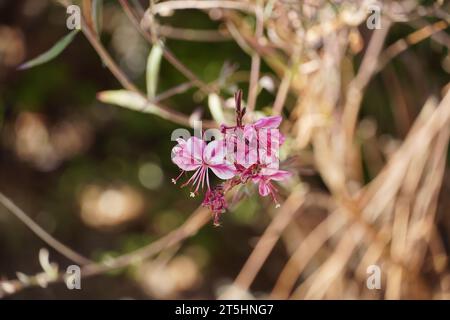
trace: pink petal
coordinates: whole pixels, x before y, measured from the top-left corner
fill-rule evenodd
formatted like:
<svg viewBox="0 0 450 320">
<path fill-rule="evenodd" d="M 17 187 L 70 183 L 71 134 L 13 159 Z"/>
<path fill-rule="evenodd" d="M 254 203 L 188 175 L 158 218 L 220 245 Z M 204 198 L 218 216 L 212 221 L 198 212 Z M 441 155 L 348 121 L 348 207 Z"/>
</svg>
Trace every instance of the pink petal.
<svg viewBox="0 0 450 320">
<path fill-rule="evenodd" d="M 260 163 L 266 166 L 272 170 L 278 170 L 279 166 L 279 159 L 278 155 L 274 152 L 273 151 L 270 155 L 267 151 L 263 150 L 260 149 L 259 154 L 259 159 Z"/>
<path fill-rule="evenodd" d="M 201 162 L 203 158 L 204 157 L 202 157 L 205 146 L 206 145 L 204 141 L 194 136 L 194 137 L 189 138 L 186 143 L 186 150 L 188 154 L 189 157 Z"/>
<path fill-rule="evenodd" d="M 257 163 L 257 154 L 256 150 L 252 149 L 253 150 L 247 150 L 247 152 L 241 150 L 237 150 L 235 159 L 236 163 L 244 167 L 244 168 L 248 168 L 254 164 Z"/>
<path fill-rule="evenodd" d="M 172 160 L 179 168 L 185 171 L 189 171 L 196 170 L 200 165 L 201 164 L 195 163 L 190 163 L 190 159 L 179 157 L 174 157 Z"/>
<path fill-rule="evenodd" d="M 214 165 L 210 165 L 209 167 L 217 177 L 224 180 L 231 179 L 233 176 L 234 178 L 235 173 L 234 169 L 232 165 L 224 164 L 218 164 Z"/>
<path fill-rule="evenodd" d="M 251 140 L 257 138 L 257 133 L 256 129 L 254 125 L 245 125 L 244 128 L 243 133 L 243 137 L 244 137 L 249 140 Z"/>
<path fill-rule="evenodd" d="M 269 163 L 269 161 L 275 160 L 279 155 L 280 138 L 280 134 L 278 129 L 272 129 L 274 128 L 268 129 L 264 128 L 260 130 L 258 135 L 259 139 L 259 148 L 260 160 L 264 163 Z M 269 159 L 265 161 L 264 157 Z"/>
<path fill-rule="evenodd" d="M 172 161 L 181 169 L 187 171 L 191 171 L 197 169 L 201 165 L 201 161 L 192 157 L 191 153 L 187 149 L 187 142 L 182 139 L 177 139 L 178 143 L 177 145 L 173 147 L 172 152 Z"/>
<path fill-rule="evenodd" d="M 279 146 L 283 145 L 286 139 L 284 135 L 281 133 L 279 133 Z"/>
<path fill-rule="evenodd" d="M 247 168 L 256 163 L 257 163 L 258 158 L 257 145 L 257 141 L 255 140 L 250 141 L 248 145 L 246 145 L 245 141 L 241 140 L 237 143 L 237 147 L 235 151 L 233 151 L 234 157 L 234 161 L 246 168 Z"/>
<path fill-rule="evenodd" d="M 254 127 L 257 129 L 263 128 L 277 128 L 281 124 L 282 118 L 281 116 L 268 116 L 270 117 L 265 117 L 259 120 L 254 123 Z"/>
<path fill-rule="evenodd" d="M 224 140 L 215 140 L 211 142 L 205 147 L 204 154 L 204 161 L 209 164 L 223 164 L 224 162 L 225 150 L 225 145 Z"/>
<path fill-rule="evenodd" d="M 276 172 L 268 176 L 270 180 L 280 181 L 285 180 L 291 177 L 292 175 L 292 173 L 288 171 L 282 170 L 277 170 Z"/>
<path fill-rule="evenodd" d="M 266 196 L 270 193 L 270 189 L 268 183 L 266 181 L 262 180 L 259 183 L 259 194 L 262 196 Z"/>
<path fill-rule="evenodd" d="M 174 146 L 172 150 L 172 155 L 178 155 L 182 153 L 182 152 L 186 147 L 186 141 L 183 139 L 180 138 L 176 140 L 178 142 L 177 145 Z"/>
</svg>

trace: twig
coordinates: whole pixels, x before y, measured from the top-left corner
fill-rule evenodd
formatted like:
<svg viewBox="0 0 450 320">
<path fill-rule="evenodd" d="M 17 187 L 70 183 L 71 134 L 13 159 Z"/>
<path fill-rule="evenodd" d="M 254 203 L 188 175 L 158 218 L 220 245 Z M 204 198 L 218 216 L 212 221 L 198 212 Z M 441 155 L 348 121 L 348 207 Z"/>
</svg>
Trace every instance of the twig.
<svg viewBox="0 0 450 320">
<path fill-rule="evenodd" d="M 142 20 L 141 24 L 138 23 L 137 18 L 133 13 L 126 0 L 119 0 L 121 5 L 124 9 L 127 14 L 128 18 L 132 21 L 133 25 L 138 29 L 147 41 L 153 45 L 159 41 L 158 38 L 157 29 L 153 13 L 153 7 L 158 5 L 152 6 L 146 11 Z M 203 91 L 206 93 L 216 92 L 205 83 L 196 76 L 194 72 L 193 72 L 176 57 L 165 44 L 162 47 L 163 51 L 163 55 L 166 60 L 170 63 L 181 73 L 188 79 L 191 81 Z M 149 26 L 151 34 L 149 36 L 146 29 L 141 27 L 142 25 Z"/>
<path fill-rule="evenodd" d="M 251 2 L 243 1 L 243 2 L 224 0 L 210 0 L 206 1 L 198 0 L 178 0 L 174 1 L 164 1 L 154 5 L 153 12 L 155 14 L 159 14 L 165 12 L 169 12 L 174 10 L 191 9 L 231 9 L 244 11 L 249 12 L 253 12 L 253 6 Z"/>
<path fill-rule="evenodd" d="M 206 42 L 218 42 L 229 41 L 233 38 L 228 34 L 225 35 L 219 31 L 215 30 L 204 30 L 194 29 L 178 28 L 170 26 L 163 25 L 159 25 L 158 30 L 159 34 L 165 37 L 177 40 L 189 41 Z"/>
<path fill-rule="evenodd" d="M 152 101 L 153 102 L 158 102 L 169 98 L 175 95 L 180 94 L 188 90 L 193 87 L 194 84 L 191 82 L 186 82 L 171 88 L 157 95 Z"/>
<path fill-rule="evenodd" d="M 363 237 L 364 233 L 357 229 L 360 227 L 357 223 L 353 223 L 342 236 L 338 243 L 334 252 L 316 271 L 295 290 L 291 298 L 318 299 L 322 299 L 327 290 L 345 267 L 353 252 L 358 246 L 360 241 Z"/>
<path fill-rule="evenodd" d="M 298 63 L 300 50 L 300 46 L 295 46 L 293 54 L 291 60 L 290 66 L 285 72 L 278 90 L 273 107 L 273 115 L 280 115 L 283 109 L 291 84 L 295 72 L 298 68 Z"/>
<path fill-rule="evenodd" d="M 441 31 L 445 30 L 449 26 L 448 22 L 444 21 L 439 21 L 431 25 L 427 25 L 416 31 L 410 34 L 405 38 L 398 40 L 388 47 L 380 56 L 379 62 L 377 68 L 379 70 L 383 69 L 386 64 L 394 58 L 409 48 L 409 46 L 416 44 L 432 36 Z"/>
<path fill-rule="evenodd" d="M 98 275 L 113 270 L 125 267 L 131 264 L 140 262 L 153 256 L 164 250 L 175 246 L 184 240 L 196 234 L 198 230 L 210 221 L 210 213 L 204 208 L 201 207 L 193 212 L 183 225 L 182 225 L 165 236 L 155 241 L 144 247 L 132 252 L 100 263 L 92 262 L 83 266 L 81 270 L 81 275 L 83 278 Z M 0 297 L 7 295 L 13 294 L 28 287 L 39 285 L 35 282 L 26 284 L 18 280 L 10 280 L 8 281 L 0 281 Z M 64 281 L 66 275 L 61 273 L 56 277 L 48 280 L 48 284 Z M 9 290 L 5 291 L 6 286 Z"/>
<path fill-rule="evenodd" d="M 305 191 L 301 190 L 297 187 L 286 200 L 277 214 L 266 229 L 242 268 L 235 280 L 231 290 L 237 288 L 244 291 L 248 290 L 262 266 L 277 242 L 283 231 L 292 220 L 299 209 L 303 204 L 305 197 Z M 223 297 L 227 298 L 231 291 L 223 293 Z"/>
<path fill-rule="evenodd" d="M 84 21 L 84 19 L 81 19 L 82 26 L 82 30 L 86 37 L 103 61 L 105 65 L 122 85 L 125 88 L 139 94 L 150 103 L 147 98 L 128 78 L 111 57 L 99 40 L 93 33 Z M 158 115 L 167 120 L 186 126 L 192 126 L 188 116 L 170 109 L 154 103 L 154 107 L 158 110 Z M 202 125 L 206 128 L 211 128 L 216 127 L 216 124 L 209 121 L 204 121 Z M 61 0 L 59 1 L 66 7 L 70 5 L 71 1 Z"/>
<path fill-rule="evenodd" d="M 345 220 L 338 211 L 335 211 L 327 217 L 312 231 L 308 235 L 300 244 L 293 254 L 291 256 L 281 272 L 271 293 L 271 298 L 280 299 L 287 299 L 289 296 L 295 283 L 302 272 L 311 260 L 327 240 L 330 238 L 346 224 Z"/>
<path fill-rule="evenodd" d="M 129 4 L 127 0 L 119 0 L 119 2 L 123 9 L 126 15 L 131 22 L 135 28 L 148 42 L 152 44 L 158 40 L 152 38 L 154 37 L 148 33 L 144 30 L 143 29 L 138 21 L 138 19 Z"/>
<path fill-rule="evenodd" d="M 254 51 L 252 54 L 251 65 L 249 88 L 247 108 L 250 114 L 255 108 L 258 91 L 259 71 L 260 73 L 261 58 L 258 52 Z M 259 43 L 263 37 L 264 25 L 264 14 L 261 2 L 259 0 L 258 5 L 255 9 L 256 22 L 255 37 L 257 42 Z"/>
<path fill-rule="evenodd" d="M 97 38 L 92 32 L 88 25 L 84 21 L 82 18 L 81 21 L 82 31 L 86 37 L 98 54 L 102 60 L 105 65 L 122 85 L 125 88 L 131 91 L 139 92 L 139 90 L 128 78 L 125 74 L 118 66 Z"/>
<path fill-rule="evenodd" d="M 7 209 L 12 213 L 22 222 L 35 234 L 42 240 L 58 252 L 70 260 L 80 265 L 86 265 L 92 263 L 92 261 L 78 253 L 74 251 L 56 239 L 47 232 L 29 217 L 26 213 L 13 203 L 13 201 L 0 192 L 0 203 Z"/>
<path fill-rule="evenodd" d="M 434 33 L 431 35 L 431 39 L 440 44 L 447 47 L 450 51 L 450 35 L 444 32 L 436 32 L 438 33 Z M 424 28 L 428 26 L 431 28 L 426 20 L 416 20 L 418 21 L 414 21 L 410 22 L 410 25 L 417 28 Z"/>
<path fill-rule="evenodd" d="M 347 91 L 343 114 L 343 126 L 345 129 L 345 147 L 347 151 L 351 149 L 357 120 L 363 95 L 363 91 L 376 71 L 378 57 L 383 47 L 384 42 L 390 28 L 390 21 L 383 22 L 383 28 L 375 30 L 373 34 L 362 62 L 357 74 L 350 84 Z"/>
</svg>

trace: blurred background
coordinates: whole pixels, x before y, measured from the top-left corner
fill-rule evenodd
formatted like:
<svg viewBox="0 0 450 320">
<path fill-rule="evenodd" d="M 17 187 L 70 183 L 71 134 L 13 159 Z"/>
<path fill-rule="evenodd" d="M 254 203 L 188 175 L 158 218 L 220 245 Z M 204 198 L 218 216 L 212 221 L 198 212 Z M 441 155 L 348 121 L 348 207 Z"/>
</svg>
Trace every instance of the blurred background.
<svg viewBox="0 0 450 320">
<path fill-rule="evenodd" d="M 51 0 L 0 0 L 0 190 L 47 232 L 82 255 L 94 261 L 106 261 L 152 243 L 180 226 L 200 206 L 201 198 L 189 198 L 189 191 L 170 183 L 180 173 L 170 158 L 172 131 L 181 126 L 156 116 L 98 102 L 97 92 L 122 88 L 81 32 L 60 55 L 51 61 L 27 70 L 17 70 L 18 66 L 46 51 L 67 33 L 65 7 Z M 295 181 L 279 188 L 286 199 L 300 185 L 302 195 L 289 201 L 296 212 L 258 272 L 245 297 L 267 297 L 272 291 L 287 263 L 303 240 L 336 210 L 337 188 L 326 172 L 343 172 L 340 168 L 325 168 L 317 158 L 320 147 L 314 137 L 313 124 L 301 125 L 309 111 L 327 103 L 314 99 L 333 96 L 323 79 L 312 76 L 326 64 L 327 40 L 309 39 L 297 62 L 289 59 L 299 53 L 288 46 L 291 32 L 300 40 L 312 24 L 319 24 L 345 10 L 343 0 L 300 4 L 271 1 L 277 16 L 268 22 L 262 47 L 256 108 L 260 114 L 270 114 L 283 82 L 283 70 L 274 60 L 278 54 L 285 65 L 293 69 L 301 62 L 312 61 L 299 75 L 294 75 L 281 111 L 286 121 L 280 130 L 288 136 L 285 163 L 295 174 Z M 234 280 L 277 212 L 270 203 L 250 190 L 250 194 L 222 216 L 222 227 L 215 228 L 210 221 L 191 237 L 142 262 L 81 280 L 82 290 L 68 290 L 63 283 L 50 284 L 46 289 L 33 285 L 6 298 L 11 299 L 206 298 L 217 298 Z M 355 131 L 359 174 L 348 173 L 346 184 L 352 195 L 375 179 L 383 170 L 389 159 L 400 147 L 430 97 L 438 104 L 446 93 L 450 77 L 449 30 L 447 25 L 423 40 L 411 44 L 373 77 L 365 89 Z M 235 31 L 245 39 L 230 33 L 230 20 L 240 28 L 253 30 L 256 18 L 241 12 L 233 16 L 225 16 L 225 10 L 192 10 L 168 11 L 158 16 L 160 35 L 175 56 L 204 83 L 213 83 L 223 99 L 224 113 L 232 114 L 232 96 L 239 87 L 247 98 L 253 58 L 239 40 L 251 42 L 242 30 Z M 433 181 L 443 181 L 428 188 L 433 190 L 429 206 L 434 208 L 432 241 L 425 245 L 419 269 L 403 273 L 403 280 L 410 283 L 398 290 L 390 289 L 393 298 L 449 298 L 450 286 L 447 262 L 450 236 L 448 154 L 445 135 L 438 141 L 437 133 L 430 140 L 423 158 L 412 160 L 406 172 L 429 172 Z M 295 261 L 308 260 L 307 266 L 293 266 L 292 288 L 300 286 L 297 297 L 305 298 L 302 292 L 321 283 L 321 275 L 340 273 L 318 298 L 386 298 L 390 268 L 389 263 L 383 267 L 383 289 L 373 291 L 365 288 L 365 267 L 369 261 L 383 265 L 384 254 L 400 257 L 413 249 L 405 245 L 397 254 L 395 236 L 388 236 L 381 250 L 371 247 L 371 241 L 357 248 L 343 262 L 332 252 L 350 247 L 338 241 L 345 233 L 345 229 L 315 243 L 323 242 L 315 252 L 300 250 Z M 145 92 L 146 60 L 152 47 L 131 22 L 118 1 L 103 1 L 102 10 L 101 42 L 129 79 Z M 53 250 L 4 207 L 0 205 L 0 282 L 18 278 L 17 272 L 32 276 L 43 271 L 38 256 L 41 248 L 49 249 L 50 259 L 62 270 L 74 263 Z M 362 23 L 347 23 L 342 38 L 349 53 L 336 53 L 341 81 L 334 93 L 340 96 L 358 70 L 373 32 Z M 448 2 L 414 1 L 411 17 L 407 22 L 395 21 L 385 39 L 386 47 L 429 24 L 448 19 Z M 208 94 L 189 83 L 184 91 L 163 100 L 163 105 L 193 118 L 214 119 L 208 107 Z M 163 92 L 188 81 L 169 61 L 161 59 L 157 92 Z M 433 176 L 431 155 L 434 144 L 442 145 L 445 165 L 441 176 Z M 406 206 L 411 209 L 428 202 L 425 191 L 420 199 L 420 186 L 428 180 L 419 177 Z M 383 214 L 385 218 L 366 219 L 379 237 L 385 225 L 394 225 L 395 215 Z M 416 17 L 417 7 L 438 7 L 442 16 L 424 15 Z M 148 6 L 148 1 L 127 1 L 137 14 Z M 340 108 L 326 110 L 326 119 L 338 122 Z M 398 200 L 389 198 L 385 210 L 397 212 Z M 271 37 L 269 27 L 285 35 Z M 332 163 L 335 158 L 322 154 L 321 158 Z M 345 99 L 344 94 L 334 102 L 339 106 Z M 403 232 L 401 228 L 386 233 L 394 235 Z M 330 132 L 338 132 L 337 126 L 330 125 Z M 311 278 L 324 263 L 327 267 Z M 283 26 L 283 13 L 290 17 Z M 412 212 L 405 225 L 415 219 Z M 307 84 L 315 85 L 314 90 L 305 88 Z M 294 205 L 306 201 L 300 209 Z"/>
</svg>

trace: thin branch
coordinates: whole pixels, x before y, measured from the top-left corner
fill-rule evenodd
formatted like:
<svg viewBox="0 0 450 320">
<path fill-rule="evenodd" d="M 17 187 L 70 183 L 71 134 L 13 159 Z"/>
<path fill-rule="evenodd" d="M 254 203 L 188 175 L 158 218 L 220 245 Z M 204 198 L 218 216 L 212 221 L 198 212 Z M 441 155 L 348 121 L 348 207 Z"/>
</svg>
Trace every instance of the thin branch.
<svg viewBox="0 0 450 320">
<path fill-rule="evenodd" d="M 167 1 L 161 2 L 157 4 L 153 7 L 153 14 L 158 14 L 168 12 L 175 10 L 192 9 L 230 9 L 239 10 L 247 12 L 254 12 L 252 3 L 247 1 L 241 2 L 225 0 L 210 0 L 206 1 L 198 0 L 177 0 L 175 1 Z"/>
<path fill-rule="evenodd" d="M 251 113 L 255 108 L 258 91 L 259 73 L 260 72 L 261 58 L 258 52 L 256 50 L 252 53 L 251 66 L 249 88 L 247 110 Z M 255 37 L 257 42 L 259 43 L 263 37 L 264 27 L 264 14 L 262 6 L 260 0 L 258 5 L 255 9 L 256 22 Z"/>
<path fill-rule="evenodd" d="M 298 68 L 298 64 L 300 49 L 299 45 L 294 48 L 293 56 L 291 60 L 290 67 L 286 69 L 278 90 L 273 107 L 273 115 L 280 115 L 283 109 L 291 84 L 291 82 L 294 76 L 295 72 Z"/>
<path fill-rule="evenodd" d="M 346 225 L 347 221 L 341 216 L 341 213 L 336 210 L 328 216 L 312 231 L 308 235 L 300 244 L 293 254 L 291 256 L 281 272 L 271 293 L 271 298 L 280 299 L 287 299 L 289 296 L 298 278 L 308 264 L 326 242 L 330 238 L 342 228 Z"/>
<path fill-rule="evenodd" d="M 283 109 L 289 90 L 293 74 L 293 70 L 291 68 L 287 70 L 286 70 L 277 92 L 277 94 L 273 105 L 273 109 L 272 111 L 274 115 L 280 115 Z"/>
<path fill-rule="evenodd" d="M 123 0 L 119 0 L 122 7 L 133 24 L 149 43 L 153 45 L 159 41 L 157 33 L 158 29 L 156 25 L 153 13 L 152 7 L 149 8 L 145 13 L 140 24 L 138 21 L 138 18 L 133 12 L 127 1 Z M 162 47 L 163 51 L 163 55 L 166 60 L 171 64 L 181 73 L 188 79 L 206 93 L 210 93 L 215 92 L 209 85 L 204 82 L 200 79 L 170 51 L 170 49 L 164 44 Z M 141 26 L 147 26 L 150 30 L 150 34 Z"/>
<path fill-rule="evenodd" d="M 360 67 L 356 76 L 351 82 L 347 91 L 343 114 L 343 126 L 345 129 L 345 145 L 348 151 L 350 150 L 355 130 L 356 124 L 363 95 L 363 91 L 376 71 L 378 58 L 381 52 L 391 24 L 389 21 L 384 21 L 382 29 L 378 29 L 374 31 Z"/>
<path fill-rule="evenodd" d="M 380 56 L 379 62 L 377 67 L 377 71 L 383 69 L 386 64 L 394 58 L 409 48 L 409 46 L 416 44 L 444 30 L 449 26 L 448 22 L 444 21 L 438 21 L 436 23 L 422 27 L 421 29 L 415 31 L 404 38 L 400 39 L 395 42 L 382 52 Z"/>
<path fill-rule="evenodd" d="M 305 197 L 304 191 L 298 189 L 299 187 L 296 188 L 286 200 L 275 217 L 268 226 L 261 237 L 239 273 L 235 280 L 231 290 L 235 288 L 245 291 L 249 289 L 261 268 L 284 230 L 292 220 L 299 209 L 303 205 Z M 232 291 L 223 293 L 223 297 L 228 298 Z"/>
<path fill-rule="evenodd" d="M 158 102 L 169 98 L 175 95 L 180 94 L 188 90 L 194 86 L 195 85 L 191 82 L 186 82 L 171 88 L 159 94 L 154 98 L 152 102 Z"/>
<path fill-rule="evenodd" d="M 92 263 L 92 261 L 71 249 L 56 239 L 47 232 L 29 217 L 26 213 L 13 203 L 13 201 L 0 192 L 0 203 L 13 214 L 31 230 L 35 234 L 43 241 L 62 255 L 72 261 L 80 265 L 86 265 Z"/>
<path fill-rule="evenodd" d="M 163 25 L 159 25 L 158 30 L 159 34 L 165 37 L 177 40 L 189 41 L 204 42 L 220 42 L 233 40 L 229 34 L 224 34 L 219 31 L 215 30 L 204 30 L 194 29 L 178 28 L 170 26 Z"/>
<path fill-rule="evenodd" d="M 148 32 L 144 31 L 140 24 L 136 15 L 129 4 L 128 1 L 124 0 L 119 0 L 119 2 L 123 9 L 126 15 L 131 22 L 135 28 L 141 35 L 143 37 L 150 43 L 152 44 L 157 40 L 153 38 Z"/>
<path fill-rule="evenodd" d="M 101 58 L 105 65 L 122 85 L 125 88 L 139 94 L 149 102 L 145 94 L 140 91 L 128 78 L 116 63 L 98 39 L 89 28 L 83 19 L 81 19 L 82 26 L 82 30 L 88 40 Z M 167 120 L 186 126 L 192 126 L 188 116 L 157 104 L 153 104 L 158 111 L 158 115 Z M 216 123 L 209 121 L 204 121 L 202 125 L 206 128 L 211 128 L 216 127 Z M 64 0 L 58 1 L 65 6 L 69 6 L 72 2 Z"/>
<path fill-rule="evenodd" d="M 121 84 L 123 87 L 131 91 L 139 92 L 139 90 L 128 78 L 125 74 L 119 67 L 106 50 L 97 38 L 93 33 L 89 27 L 82 18 L 81 21 L 82 31 L 86 37 L 98 54 L 102 60 L 105 65 L 111 72 Z"/>
<path fill-rule="evenodd" d="M 189 218 L 182 225 L 165 236 L 133 252 L 99 263 L 94 262 L 84 265 L 81 269 L 81 276 L 84 278 L 102 274 L 109 271 L 122 268 L 127 266 L 144 260 L 152 257 L 164 250 L 174 247 L 186 239 L 196 234 L 203 226 L 209 222 L 211 218 L 208 209 L 201 207 L 193 212 Z M 17 293 L 25 288 L 40 285 L 34 281 L 28 283 L 24 283 L 18 280 L 10 280 L 8 281 L 0 281 L 0 297 Z M 47 284 L 61 282 L 65 280 L 65 274 L 61 272 L 58 276 L 47 280 Z"/>
<path fill-rule="evenodd" d="M 446 47 L 450 50 L 450 35 L 442 31 L 442 32 L 433 33 L 430 38 L 435 41 L 437 43 Z M 416 28 L 424 28 L 428 26 L 429 26 L 430 29 L 431 27 L 428 22 L 424 19 L 423 20 L 419 20 L 410 22 L 410 25 Z"/>
</svg>

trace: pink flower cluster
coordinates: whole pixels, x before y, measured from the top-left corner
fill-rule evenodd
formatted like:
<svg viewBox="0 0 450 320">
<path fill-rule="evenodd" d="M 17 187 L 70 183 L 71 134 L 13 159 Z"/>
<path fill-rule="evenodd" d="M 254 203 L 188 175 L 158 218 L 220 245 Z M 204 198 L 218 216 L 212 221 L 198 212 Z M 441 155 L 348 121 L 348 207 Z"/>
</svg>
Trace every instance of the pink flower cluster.
<svg viewBox="0 0 450 320">
<path fill-rule="evenodd" d="M 226 192 L 238 185 L 250 182 L 258 185 L 259 193 L 262 197 L 269 194 L 278 207 L 277 190 L 271 181 L 281 181 L 291 177 L 290 172 L 279 169 L 279 146 L 283 144 L 285 139 L 278 129 L 282 119 L 280 116 L 265 117 L 251 124 L 242 124 L 245 108 L 241 108 L 241 90 L 235 95 L 236 105 L 236 125 L 231 127 L 221 125 L 221 138 L 207 143 L 202 139 L 194 136 L 186 140 L 177 138 L 177 144 L 172 151 L 172 161 L 181 169 L 181 173 L 176 179 L 172 179 L 174 184 L 185 172 L 194 171 L 192 175 L 182 186 L 192 185 L 191 197 L 197 195 L 200 189 L 207 188 L 202 205 L 207 207 L 212 211 L 214 219 L 214 225 L 219 225 L 219 217 L 228 207 L 225 197 Z M 216 176 L 225 181 L 212 188 L 210 184 L 210 171 Z"/>
</svg>

